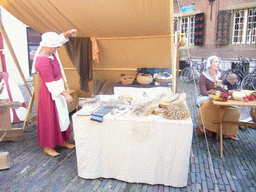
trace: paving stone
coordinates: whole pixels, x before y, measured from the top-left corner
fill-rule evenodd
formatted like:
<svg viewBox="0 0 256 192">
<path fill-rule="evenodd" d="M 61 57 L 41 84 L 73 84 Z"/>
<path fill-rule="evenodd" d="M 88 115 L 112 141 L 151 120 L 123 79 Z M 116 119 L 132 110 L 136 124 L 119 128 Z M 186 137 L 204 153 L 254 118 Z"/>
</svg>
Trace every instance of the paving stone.
<svg viewBox="0 0 256 192">
<path fill-rule="evenodd" d="M 207 178 L 207 185 L 209 189 L 213 189 L 214 187 L 212 180 L 209 178 Z"/>
<path fill-rule="evenodd" d="M 203 181 L 202 184 L 202 190 L 205 192 L 209 191 L 208 190 L 208 187 L 207 182 Z"/>
<path fill-rule="evenodd" d="M 160 185 L 158 191 L 160 192 L 164 192 L 164 186 L 162 185 Z"/>
<path fill-rule="evenodd" d="M 195 183 L 196 182 L 195 173 L 192 173 L 190 174 L 191 178 L 191 183 Z"/>
<path fill-rule="evenodd" d="M 191 164 L 191 172 L 195 173 L 195 164 Z"/>
<path fill-rule="evenodd" d="M 196 168 L 195 170 L 198 174 L 200 172 L 200 168 L 199 164 L 194 165 L 197 166 L 194 168 Z"/>
<path fill-rule="evenodd" d="M 90 192 L 91 190 L 94 186 L 91 184 L 86 188 L 86 192 Z"/>
<path fill-rule="evenodd" d="M 121 189 L 125 189 L 127 184 L 126 182 L 123 182 L 121 188 Z"/>
<path fill-rule="evenodd" d="M 248 180 L 246 176 L 243 176 L 243 180 L 242 178 L 243 182 L 247 183 L 245 184 L 250 187 L 251 185 L 252 187 L 252 184 L 250 180 Z"/>
<path fill-rule="evenodd" d="M 252 175 L 250 170 L 246 170 L 246 174 L 249 180 L 250 178 L 250 181 L 253 177 L 253 175 Z"/>
<path fill-rule="evenodd" d="M 153 192 L 153 186 L 151 185 L 149 185 L 147 189 L 147 192 Z"/>
<path fill-rule="evenodd" d="M 188 178 L 187 185 L 191 185 L 192 181 L 191 180 L 191 173 L 188 173 Z"/>
<path fill-rule="evenodd" d="M 221 184 L 219 186 L 218 184 L 218 189 L 221 191 L 225 191 L 225 185 Z"/>
<path fill-rule="evenodd" d="M 256 181 L 255 180 L 251 180 L 251 182 L 254 188 L 256 188 Z"/>
<path fill-rule="evenodd" d="M 210 170 L 208 169 L 206 169 L 205 174 L 206 172 L 206 177 L 210 177 Z"/>
<path fill-rule="evenodd" d="M 147 191 L 148 185 L 144 185 L 142 189 L 142 191 Z"/>
<path fill-rule="evenodd" d="M 218 180 L 218 185 L 224 185 L 224 183 L 222 179 L 223 178 L 219 179 Z"/>
<path fill-rule="evenodd" d="M 225 174 L 225 170 L 223 166 L 219 166 L 219 170 L 221 174 Z"/>
<path fill-rule="evenodd" d="M 226 191 L 228 192 L 232 191 L 230 186 L 229 185 L 225 185 Z"/>
<path fill-rule="evenodd" d="M 215 169 L 214 172 L 215 170 L 215 174 L 217 178 L 221 178 L 221 175 L 219 169 Z"/>
<path fill-rule="evenodd" d="M 241 167 L 246 170 L 248 169 L 248 167 L 245 160 L 242 160 L 241 162 L 242 166 Z"/>
<path fill-rule="evenodd" d="M 164 188 L 164 192 L 169 192 L 169 187 L 165 186 Z"/>
<path fill-rule="evenodd" d="M 236 191 L 237 190 L 237 187 L 236 187 L 235 182 L 238 184 L 236 181 L 238 180 L 231 180 L 229 182 L 230 183 L 230 187 L 231 187 L 232 191 Z M 234 182 L 235 181 L 235 182 Z M 238 188 L 239 188 L 239 187 Z"/>
<path fill-rule="evenodd" d="M 103 190 L 106 191 L 111 188 L 111 185 L 113 181 L 111 178 L 109 181 L 108 179 L 108 181 L 104 187 Z"/>
<path fill-rule="evenodd" d="M 108 179 L 103 179 L 100 185 L 100 187 L 104 187 L 108 181 Z"/>
<path fill-rule="evenodd" d="M 96 183 L 94 185 L 93 182 L 91 184 L 95 186 L 91 189 L 94 191 L 96 191 L 99 187 L 101 183 L 101 181 L 96 181 Z"/>
<path fill-rule="evenodd" d="M 95 192 L 102 192 L 103 188 L 102 187 L 98 187 L 97 191 Z"/>
<path fill-rule="evenodd" d="M 225 185 L 229 185 L 229 182 L 226 176 L 227 175 L 222 175 L 223 181 Z M 232 181 L 231 179 L 230 181 Z"/>
<path fill-rule="evenodd" d="M 236 169 L 235 172 L 236 170 L 236 175 L 238 179 L 242 179 L 242 175 L 239 169 L 237 167 Z"/>
<path fill-rule="evenodd" d="M 242 189 L 246 191 L 249 191 L 249 188 L 251 185 L 251 183 L 249 187 L 246 182 L 239 182 L 241 183 L 236 183 L 236 185 L 238 189 Z M 239 186 L 239 184 L 240 184 L 240 185 Z"/>
<path fill-rule="evenodd" d="M 196 173 L 196 183 L 201 183 L 202 182 L 201 178 L 201 174 L 200 173 Z"/>
<path fill-rule="evenodd" d="M 229 180 L 232 180 L 232 177 L 229 171 L 225 171 L 226 175 Z"/>
</svg>

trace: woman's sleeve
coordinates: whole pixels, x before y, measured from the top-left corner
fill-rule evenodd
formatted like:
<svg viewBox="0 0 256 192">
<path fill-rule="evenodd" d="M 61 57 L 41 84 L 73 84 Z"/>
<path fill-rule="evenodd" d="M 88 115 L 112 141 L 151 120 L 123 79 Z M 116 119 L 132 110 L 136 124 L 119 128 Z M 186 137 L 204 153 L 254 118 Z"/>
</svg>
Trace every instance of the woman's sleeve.
<svg viewBox="0 0 256 192">
<path fill-rule="evenodd" d="M 205 79 L 203 75 L 201 75 L 199 79 L 199 86 L 200 94 L 203 96 L 208 96 L 207 90 L 208 92 Z"/>
<path fill-rule="evenodd" d="M 64 34 L 62 32 L 59 36 L 60 39 L 59 39 L 62 44 L 63 44 L 69 41 L 69 39 L 64 37 Z"/>
</svg>

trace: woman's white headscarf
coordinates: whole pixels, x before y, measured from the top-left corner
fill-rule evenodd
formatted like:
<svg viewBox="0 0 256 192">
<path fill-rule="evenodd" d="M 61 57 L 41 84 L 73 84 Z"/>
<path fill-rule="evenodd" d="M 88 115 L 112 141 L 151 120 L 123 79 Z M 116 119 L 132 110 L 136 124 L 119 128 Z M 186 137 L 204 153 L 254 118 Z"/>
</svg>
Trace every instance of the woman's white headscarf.
<svg viewBox="0 0 256 192">
<path fill-rule="evenodd" d="M 41 41 L 39 46 L 35 54 L 35 55 L 32 65 L 32 74 L 37 72 L 35 68 L 35 66 L 36 58 L 38 57 L 40 50 L 41 52 L 42 47 L 58 47 L 62 46 L 62 44 L 66 42 L 63 42 L 63 41 L 63 37 L 65 39 L 64 35 L 63 34 L 59 35 L 57 33 L 53 32 L 47 32 L 42 35 L 42 41 Z M 67 40 L 68 42 L 68 39 Z"/>
<path fill-rule="evenodd" d="M 209 70 L 210 66 L 211 68 L 212 62 L 214 59 L 218 59 L 220 62 L 219 69 L 221 69 L 221 65 L 222 63 L 220 58 L 216 56 L 212 56 L 208 57 L 206 65 L 206 70 Z"/>
</svg>

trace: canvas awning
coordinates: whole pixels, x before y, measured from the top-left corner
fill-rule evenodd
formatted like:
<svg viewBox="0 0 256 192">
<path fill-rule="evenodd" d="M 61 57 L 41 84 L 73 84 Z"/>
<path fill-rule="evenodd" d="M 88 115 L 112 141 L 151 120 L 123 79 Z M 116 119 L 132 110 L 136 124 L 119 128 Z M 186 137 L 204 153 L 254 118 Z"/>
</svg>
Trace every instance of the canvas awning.
<svg viewBox="0 0 256 192">
<path fill-rule="evenodd" d="M 25 24 L 42 33 L 49 31 L 53 31 L 60 33 L 68 30 L 74 28 L 78 30 L 77 37 L 95 37 L 99 47 L 99 63 L 92 63 L 95 69 L 117 69 L 131 69 L 143 67 L 148 67 L 171 68 L 173 51 L 172 40 L 173 39 L 171 27 L 172 23 L 172 0 L 163 0 L 159 1 L 145 0 L 76 0 L 2 0 L 1 5 L 9 12 Z M 60 51 L 63 68 L 72 68 L 73 66 L 61 47 Z M 100 76 L 106 77 L 110 75 L 103 72 Z M 119 74 L 112 75 L 112 77 L 119 78 Z M 73 82 L 67 82 L 72 86 Z"/>
</svg>

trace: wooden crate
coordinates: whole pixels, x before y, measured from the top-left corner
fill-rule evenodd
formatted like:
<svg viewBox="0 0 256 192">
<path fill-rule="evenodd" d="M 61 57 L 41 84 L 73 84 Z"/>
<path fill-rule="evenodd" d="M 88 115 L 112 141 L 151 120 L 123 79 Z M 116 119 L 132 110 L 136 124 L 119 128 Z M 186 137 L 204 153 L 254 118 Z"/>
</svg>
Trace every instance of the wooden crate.
<svg viewBox="0 0 256 192">
<path fill-rule="evenodd" d="M 10 167 L 10 163 L 9 152 L 0 152 L 0 170 L 9 169 Z"/>
</svg>

